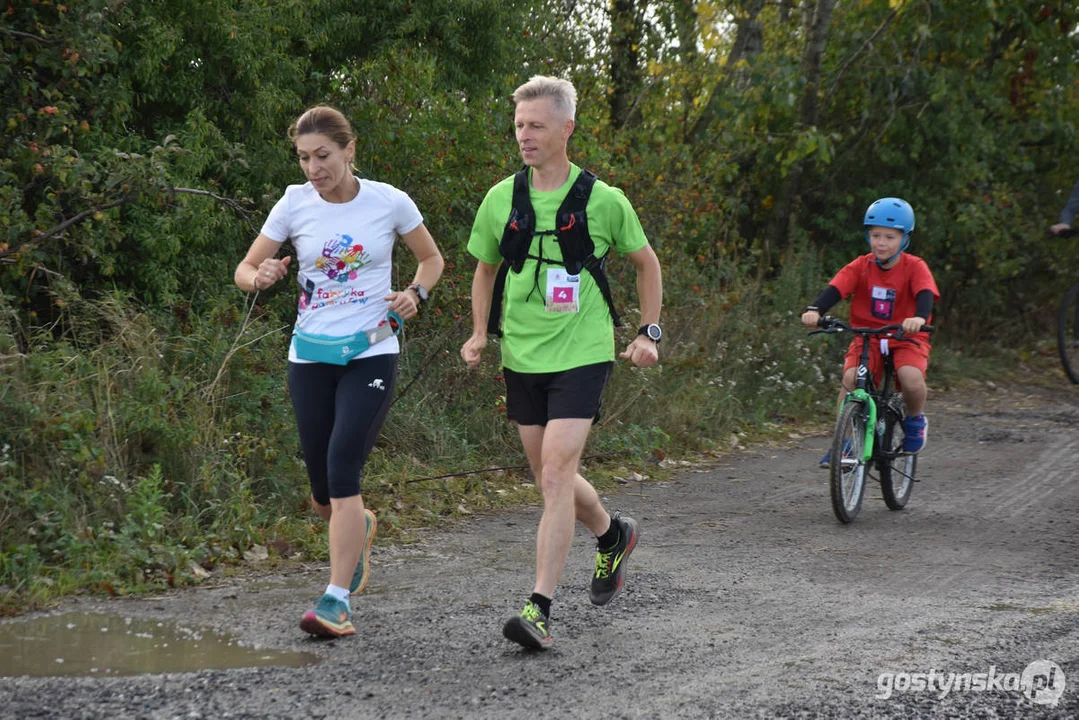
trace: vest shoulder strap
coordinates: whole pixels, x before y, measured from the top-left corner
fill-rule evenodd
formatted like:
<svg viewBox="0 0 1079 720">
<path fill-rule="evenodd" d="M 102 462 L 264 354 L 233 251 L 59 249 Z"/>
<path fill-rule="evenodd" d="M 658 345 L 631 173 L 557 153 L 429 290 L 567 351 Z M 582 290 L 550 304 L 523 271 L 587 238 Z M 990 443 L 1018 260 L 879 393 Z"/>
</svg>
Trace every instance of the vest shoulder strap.
<svg viewBox="0 0 1079 720">
<path fill-rule="evenodd" d="M 588 170 L 582 169 L 560 206 L 558 213 L 558 218 L 560 229 L 564 229 L 564 219 L 568 220 L 570 215 L 580 212 L 585 212 L 597 176 Z"/>
</svg>

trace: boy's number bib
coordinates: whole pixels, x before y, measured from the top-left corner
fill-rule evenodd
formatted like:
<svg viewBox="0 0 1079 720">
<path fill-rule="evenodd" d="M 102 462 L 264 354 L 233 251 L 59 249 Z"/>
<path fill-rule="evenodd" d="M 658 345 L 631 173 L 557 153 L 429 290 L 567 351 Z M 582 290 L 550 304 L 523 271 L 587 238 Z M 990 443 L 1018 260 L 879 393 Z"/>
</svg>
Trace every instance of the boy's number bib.
<svg viewBox="0 0 1079 720">
<path fill-rule="evenodd" d="M 872 303 L 871 312 L 874 317 L 883 320 L 891 320 L 893 316 L 896 292 L 894 289 L 874 286 L 871 293 L 872 299 Z"/>
<path fill-rule="evenodd" d="M 576 313 L 579 309 L 578 300 L 580 285 L 580 275 L 568 275 L 564 268 L 549 268 L 547 273 L 546 294 L 546 311 L 551 312 L 571 312 Z"/>
</svg>

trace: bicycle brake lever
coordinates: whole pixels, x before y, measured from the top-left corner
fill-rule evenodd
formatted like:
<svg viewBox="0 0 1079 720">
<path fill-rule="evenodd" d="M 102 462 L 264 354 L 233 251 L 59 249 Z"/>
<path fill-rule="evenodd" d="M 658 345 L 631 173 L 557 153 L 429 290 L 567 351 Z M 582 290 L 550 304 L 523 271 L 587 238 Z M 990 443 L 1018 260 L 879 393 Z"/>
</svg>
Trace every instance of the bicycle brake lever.
<svg viewBox="0 0 1079 720">
<path fill-rule="evenodd" d="M 921 347 L 921 343 L 914 339 L 905 335 L 902 329 L 899 329 L 895 334 L 890 336 L 891 338 L 902 341 L 910 343 L 916 346 Z"/>
</svg>

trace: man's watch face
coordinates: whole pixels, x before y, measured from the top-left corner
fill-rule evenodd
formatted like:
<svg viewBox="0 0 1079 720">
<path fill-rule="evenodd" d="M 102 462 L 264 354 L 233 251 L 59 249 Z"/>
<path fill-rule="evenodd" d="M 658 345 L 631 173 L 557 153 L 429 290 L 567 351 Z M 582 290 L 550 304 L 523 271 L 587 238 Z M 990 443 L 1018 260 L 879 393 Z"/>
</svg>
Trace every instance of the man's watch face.
<svg viewBox="0 0 1079 720">
<path fill-rule="evenodd" d="M 651 324 L 646 327 L 646 332 L 648 337 L 655 342 L 658 342 L 662 336 L 662 332 L 659 326 L 655 324 Z"/>
</svg>

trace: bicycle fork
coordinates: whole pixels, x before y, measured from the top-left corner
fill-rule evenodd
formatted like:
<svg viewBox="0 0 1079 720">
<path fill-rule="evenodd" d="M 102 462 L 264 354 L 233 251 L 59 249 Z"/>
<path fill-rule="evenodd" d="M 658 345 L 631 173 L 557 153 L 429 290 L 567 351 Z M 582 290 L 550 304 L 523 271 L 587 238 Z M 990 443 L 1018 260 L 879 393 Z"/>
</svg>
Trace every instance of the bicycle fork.
<svg viewBox="0 0 1079 720">
<path fill-rule="evenodd" d="M 856 388 L 855 390 L 848 392 L 844 400 L 844 406 L 849 402 L 861 403 L 866 410 L 865 417 L 865 435 L 861 461 L 867 464 L 873 456 L 875 439 L 877 432 L 877 408 L 874 400 L 864 388 Z"/>
</svg>

